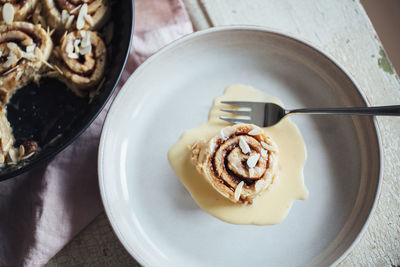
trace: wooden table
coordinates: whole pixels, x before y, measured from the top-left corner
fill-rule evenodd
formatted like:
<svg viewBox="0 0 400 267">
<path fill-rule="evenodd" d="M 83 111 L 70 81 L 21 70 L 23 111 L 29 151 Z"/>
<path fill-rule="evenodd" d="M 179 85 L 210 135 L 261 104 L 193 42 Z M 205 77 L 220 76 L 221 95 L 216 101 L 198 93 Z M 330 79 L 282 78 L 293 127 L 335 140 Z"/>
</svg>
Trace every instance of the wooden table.
<svg viewBox="0 0 400 267">
<path fill-rule="evenodd" d="M 242 0 L 184 0 L 194 26 L 198 30 L 220 25 L 243 24 L 261 25 L 280 30 L 309 41 L 331 55 L 348 70 L 363 89 L 373 105 L 400 104 L 400 79 L 391 67 L 375 31 L 361 4 L 354 0 Z M 365 234 L 349 256 L 339 265 L 344 266 L 400 266 L 400 118 L 379 118 L 379 123 L 383 139 L 384 153 L 384 173 L 382 191 L 378 206 Z M 100 215 L 49 262 L 47 266 L 74 266 L 78 265 L 91 266 L 140 266 L 127 253 L 117 239 L 104 214 Z"/>
</svg>

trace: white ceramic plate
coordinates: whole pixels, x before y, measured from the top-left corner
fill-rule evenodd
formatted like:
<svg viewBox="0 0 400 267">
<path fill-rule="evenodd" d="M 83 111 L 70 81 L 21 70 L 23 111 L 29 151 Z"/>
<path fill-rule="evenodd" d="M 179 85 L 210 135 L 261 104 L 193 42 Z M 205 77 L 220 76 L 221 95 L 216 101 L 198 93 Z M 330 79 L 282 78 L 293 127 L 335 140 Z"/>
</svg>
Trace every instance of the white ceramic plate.
<svg viewBox="0 0 400 267">
<path fill-rule="evenodd" d="M 106 212 L 117 235 L 129 253 L 146 266 L 324 266 L 340 262 L 360 237 L 375 205 L 380 186 L 382 161 L 379 135 L 373 119 L 368 117 L 332 116 L 297 116 L 292 118 L 299 128 L 305 140 L 308 154 L 305 170 L 305 183 L 310 192 L 308 200 L 295 202 L 287 218 L 280 224 L 273 226 L 248 226 L 232 225 L 219 220 L 206 213 L 197 206 L 170 167 L 167 158 L 167 152 L 185 130 L 196 127 L 207 120 L 208 112 L 214 98 L 222 94 L 225 87 L 238 83 L 250 85 L 268 94 L 281 98 L 287 107 L 344 106 L 366 106 L 365 99 L 349 75 L 330 58 L 308 44 L 284 34 L 258 27 L 235 26 L 210 29 L 192 34 L 173 43 L 150 58 L 136 71 L 125 85 L 112 105 L 104 126 L 99 152 L 99 183 Z"/>
</svg>

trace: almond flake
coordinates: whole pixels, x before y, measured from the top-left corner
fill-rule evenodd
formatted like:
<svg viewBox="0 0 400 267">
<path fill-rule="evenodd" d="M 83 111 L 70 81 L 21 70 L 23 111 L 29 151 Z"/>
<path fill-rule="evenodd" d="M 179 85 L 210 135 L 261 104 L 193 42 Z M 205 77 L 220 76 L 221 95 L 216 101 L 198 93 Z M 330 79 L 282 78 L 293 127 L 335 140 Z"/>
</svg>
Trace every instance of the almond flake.
<svg viewBox="0 0 400 267">
<path fill-rule="evenodd" d="M 51 69 L 54 69 L 53 65 L 52 65 L 45 60 L 42 61 L 42 62 Z"/>
<path fill-rule="evenodd" d="M 79 51 L 80 54 L 83 55 L 90 54 L 92 49 L 92 46 L 88 46 L 84 47 L 81 47 Z"/>
<path fill-rule="evenodd" d="M 274 147 L 268 144 L 263 141 L 261 141 L 261 145 L 266 149 L 270 151 L 271 151 L 275 152 L 276 150 Z"/>
<path fill-rule="evenodd" d="M 23 145 L 20 145 L 19 148 L 19 156 L 22 157 L 25 153 L 25 149 Z"/>
<path fill-rule="evenodd" d="M 73 21 L 75 17 L 76 16 L 73 15 L 69 16 L 65 24 L 65 28 L 68 29 L 70 29 L 72 25 Z"/>
<path fill-rule="evenodd" d="M 62 75 L 63 75 L 63 71 L 56 65 L 54 65 L 54 68 Z"/>
<path fill-rule="evenodd" d="M 30 38 L 26 38 L 28 39 L 25 39 L 20 43 L 24 46 L 29 46 L 33 45 L 33 40 Z"/>
<path fill-rule="evenodd" d="M 73 53 L 70 53 L 69 52 L 68 57 L 74 59 L 78 59 L 79 58 L 77 54 Z"/>
<path fill-rule="evenodd" d="M 12 72 L 18 68 L 18 64 L 17 66 L 15 66 L 2 74 L 2 76 L 4 76 Z"/>
<path fill-rule="evenodd" d="M 244 181 L 241 181 L 237 186 L 234 193 L 234 198 L 237 202 L 238 201 L 242 192 L 243 184 L 244 186 Z"/>
<path fill-rule="evenodd" d="M 247 160 L 247 163 L 248 167 L 252 168 L 255 167 L 260 157 L 260 154 L 256 153 L 258 154 L 251 155 Z"/>
<path fill-rule="evenodd" d="M 83 4 L 79 11 L 78 17 L 77 20 L 76 27 L 78 30 L 82 29 L 85 23 L 85 22 L 84 18 L 87 13 L 88 9 L 88 5 L 86 4 L 87 3 Z"/>
<path fill-rule="evenodd" d="M 67 47 L 66 45 L 65 51 L 69 54 L 73 53 L 74 47 L 72 41 L 70 41 L 69 43 L 68 41 Z"/>
<path fill-rule="evenodd" d="M 249 133 L 248 131 L 248 134 L 254 136 L 261 135 L 263 133 L 262 129 L 258 128 L 256 128 L 252 129 Z"/>
<path fill-rule="evenodd" d="M 262 149 L 261 150 L 261 155 L 266 158 L 268 154 L 268 152 L 266 150 Z"/>
<path fill-rule="evenodd" d="M 253 172 L 255 172 L 254 169 L 255 168 L 249 168 L 249 178 L 255 177 L 254 176 L 255 173 Z"/>
<path fill-rule="evenodd" d="M 35 47 L 34 52 L 35 56 L 38 58 L 40 58 L 42 54 L 42 53 L 39 47 Z"/>
<path fill-rule="evenodd" d="M 240 136 L 239 139 L 239 147 L 240 147 L 243 154 L 247 154 L 251 151 L 249 146 L 243 136 Z"/>
<path fill-rule="evenodd" d="M 9 42 L 8 44 L 7 42 L 7 47 L 12 51 L 14 51 L 18 49 L 18 45 L 17 44 L 13 42 Z"/>
<path fill-rule="evenodd" d="M 21 160 L 24 160 L 29 158 L 35 154 L 35 150 L 34 152 L 32 152 L 29 154 L 23 157 L 21 157 Z"/>
<path fill-rule="evenodd" d="M 30 45 L 26 47 L 26 51 L 27 53 L 31 53 L 32 52 L 33 53 L 36 46 L 37 45 L 34 44 Z"/>
<path fill-rule="evenodd" d="M 82 5 L 81 4 L 79 5 L 70 11 L 71 14 L 75 13 L 78 9 L 80 9 Z"/>
<path fill-rule="evenodd" d="M 17 153 L 18 153 L 16 149 L 15 148 L 12 148 L 9 150 L 9 154 L 8 154 L 12 162 L 13 163 L 17 163 L 18 161 L 18 157 Z"/>
<path fill-rule="evenodd" d="M 84 17 L 85 21 L 91 26 L 95 25 L 94 24 L 94 22 L 92 18 L 89 14 L 86 14 Z"/>
<path fill-rule="evenodd" d="M 8 3 L 5 3 L 2 10 L 3 21 L 4 20 L 6 24 L 12 24 L 12 23 L 14 19 L 14 8 L 12 4 Z"/>
<path fill-rule="evenodd" d="M 29 52 L 27 53 L 23 52 L 22 57 L 27 59 L 31 61 L 35 61 L 36 59 L 36 57 L 33 52 Z"/>
<path fill-rule="evenodd" d="M 81 42 L 82 41 L 78 39 L 74 41 L 74 45 L 75 53 L 79 53 L 79 49 L 80 51 L 79 46 L 79 45 Z"/>
<path fill-rule="evenodd" d="M 61 20 L 62 24 L 66 25 L 64 24 L 66 23 L 69 16 L 68 11 L 66 10 L 62 10 L 61 16 Z"/>
<path fill-rule="evenodd" d="M 90 34 L 84 34 L 84 36 L 82 36 L 82 40 L 81 45 L 82 47 L 86 47 L 91 46 Z M 83 30 L 82 32 L 84 32 Z"/>
<path fill-rule="evenodd" d="M 17 56 L 13 53 L 12 52 L 8 55 L 7 60 L 7 61 L 3 63 L 3 67 L 5 68 L 9 68 L 10 67 L 18 62 L 18 60 Z"/>
</svg>

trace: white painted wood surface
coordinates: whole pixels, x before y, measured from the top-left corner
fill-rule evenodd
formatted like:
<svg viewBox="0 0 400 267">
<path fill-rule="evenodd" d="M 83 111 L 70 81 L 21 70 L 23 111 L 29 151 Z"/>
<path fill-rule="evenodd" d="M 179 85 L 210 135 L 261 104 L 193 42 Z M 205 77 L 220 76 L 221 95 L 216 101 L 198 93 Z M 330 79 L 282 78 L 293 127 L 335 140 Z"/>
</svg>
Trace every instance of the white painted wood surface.
<svg viewBox="0 0 400 267">
<path fill-rule="evenodd" d="M 360 86 L 364 89 L 372 105 L 400 104 L 400 80 L 396 73 L 393 73 L 385 60 L 381 44 L 362 6 L 358 1 L 348 0 L 193 0 L 184 0 L 194 25 L 197 30 L 215 26 L 235 24 L 245 24 L 260 25 L 278 29 L 309 41 L 331 55 L 351 73 Z M 377 209 L 364 236 L 351 253 L 340 265 L 345 266 L 400 266 L 400 118 L 381 118 L 379 122 L 383 139 L 384 151 L 384 177 L 382 191 Z M 136 262 L 125 252 L 112 231 L 103 213 L 86 229 L 49 262 L 47 266 L 72 266 L 79 265 L 92 266 L 139 266 Z"/>
</svg>

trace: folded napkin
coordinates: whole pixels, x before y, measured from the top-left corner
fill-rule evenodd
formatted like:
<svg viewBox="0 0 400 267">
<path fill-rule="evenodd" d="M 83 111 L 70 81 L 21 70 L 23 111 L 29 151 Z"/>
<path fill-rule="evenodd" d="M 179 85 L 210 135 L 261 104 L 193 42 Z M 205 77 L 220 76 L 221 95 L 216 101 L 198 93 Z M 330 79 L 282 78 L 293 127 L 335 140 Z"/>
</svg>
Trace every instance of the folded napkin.
<svg viewBox="0 0 400 267">
<path fill-rule="evenodd" d="M 71 145 L 55 157 L 49 164 L 40 166 L 28 173 L 0 183 L 0 266 L 11 265 L 35 266 L 45 264 L 52 257 L 82 229 L 98 215 L 103 209 L 99 193 L 97 177 L 97 155 L 100 133 L 109 105 L 108 105 L 86 131 Z M 180 0 L 135 0 L 135 33 L 132 51 L 117 91 L 139 64 L 161 47 L 174 40 L 193 31 L 189 18 Z"/>
</svg>

